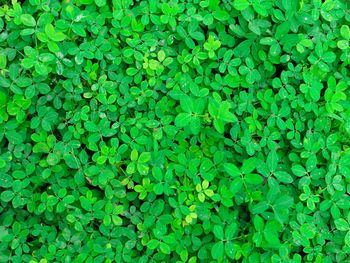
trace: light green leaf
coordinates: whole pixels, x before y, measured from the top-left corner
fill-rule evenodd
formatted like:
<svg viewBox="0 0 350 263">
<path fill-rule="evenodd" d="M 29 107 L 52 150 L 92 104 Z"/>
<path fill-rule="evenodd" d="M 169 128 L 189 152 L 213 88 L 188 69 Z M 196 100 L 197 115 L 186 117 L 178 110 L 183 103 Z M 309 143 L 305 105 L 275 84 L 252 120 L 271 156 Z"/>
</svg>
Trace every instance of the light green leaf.
<svg viewBox="0 0 350 263">
<path fill-rule="evenodd" d="M 36 23 L 36 22 L 32 15 L 28 14 L 22 14 L 21 17 L 21 21 L 25 26 L 34 27 L 35 27 Z"/>
<path fill-rule="evenodd" d="M 234 8 L 238 10 L 238 11 L 242 11 L 248 8 L 250 4 L 249 4 L 248 0 L 234 0 L 233 4 Z"/>
</svg>

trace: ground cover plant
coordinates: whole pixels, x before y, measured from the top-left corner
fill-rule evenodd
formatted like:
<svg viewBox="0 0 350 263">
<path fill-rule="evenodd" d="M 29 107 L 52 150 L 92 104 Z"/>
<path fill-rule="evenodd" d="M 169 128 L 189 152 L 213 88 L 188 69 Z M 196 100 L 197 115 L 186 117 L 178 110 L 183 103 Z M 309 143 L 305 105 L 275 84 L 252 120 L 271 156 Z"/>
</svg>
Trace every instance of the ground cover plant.
<svg viewBox="0 0 350 263">
<path fill-rule="evenodd" d="M 149 0 L 33 0 L 19 1 L 1 1 L 0 10 L 0 262 L 82 262 L 190 262 L 279 262 L 292 263 L 311 262 L 350 262 L 350 103 L 349 99 L 350 15 L 349 3 L 345 0 L 174 0 L 167 1 Z"/>
</svg>

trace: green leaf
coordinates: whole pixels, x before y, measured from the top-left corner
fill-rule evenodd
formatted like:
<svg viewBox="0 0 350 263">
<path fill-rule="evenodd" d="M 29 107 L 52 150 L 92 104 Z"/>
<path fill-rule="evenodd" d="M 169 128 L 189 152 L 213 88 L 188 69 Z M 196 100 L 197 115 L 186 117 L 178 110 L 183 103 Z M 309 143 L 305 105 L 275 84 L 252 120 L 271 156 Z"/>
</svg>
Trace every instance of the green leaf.
<svg viewBox="0 0 350 263">
<path fill-rule="evenodd" d="M 300 165 L 293 165 L 292 167 L 292 171 L 296 176 L 301 177 L 307 174 L 307 172 L 304 167 L 303 167 Z"/>
<path fill-rule="evenodd" d="M 349 41 L 347 40 L 339 40 L 337 43 L 338 48 L 339 48 L 343 50 L 348 49 L 349 47 Z"/>
<path fill-rule="evenodd" d="M 212 246 L 211 253 L 211 254 L 214 259 L 218 259 L 222 257 L 224 254 L 224 243 L 221 241 L 216 243 Z"/>
<path fill-rule="evenodd" d="M 243 161 L 243 166 L 242 164 L 241 172 L 244 174 L 248 174 L 252 172 L 254 169 L 255 171 L 256 166 L 256 162 L 257 162 L 256 158 L 252 157 L 253 158 L 249 158 Z"/>
<path fill-rule="evenodd" d="M 0 196 L 0 199 L 4 202 L 8 202 L 12 200 L 15 194 L 11 191 L 9 190 L 5 190 L 7 191 L 3 191 Z"/>
<path fill-rule="evenodd" d="M 21 63 L 24 68 L 28 69 L 32 68 L 35 64 L 36 61 L 34 59 L 30 58 L 25 58 L 21 61 L 23 62 Z"/>
<path fill-rule="evenodd" d="M 168 244 L 161 242 L 159 248 L 160 246 L 160 250 L 165 254 L 169 254 L 171 253 L 170 246 Z"/>
<path fill-rule="evenodd" d="M 348 247 L 350 244 L 350 232 L 349 230 L 345 236 L 345 243 Z"/>
<path fill-rule="evenodd" d="M 82 196 L 81 198 L 80 196 L 80 203 L 83 209 L 87 210 L 85 211 L 90 211 L 92 210 L 92 206 L 90 202 L 86 197 Z"/>
<path fill-rule="evenodd" d="M 242 11 L 248 8 L 250 4 L 249 4 L 248 0 L 234 0 L 233 4 L 234 8 L 238 10 L 238 11 Z"/>
<path fill-rule="evenodd" d="M 142 152 L 139 157 L 138 162 L 141 163 L 147 163 L 151 158 L 151 154 L 148 152 Z"/>
<path fill-rule="evenodd" d="M 231 183 L 230 188 L 230 192 L 234 194 L 238 192 L 242 189 L 243 185 L 243 181 L 242 178 L 235 178 L 233 182 Z"/>
<path fill-rule="evenodd" d="M 48 37 L 52 40 L 56 42 L 58 42 L 63 41 L 66 37 L 62 32 L 56 31 L 52 24 L 47 24 L 45 27 L 45 32 Z"/>
<path fill-rule="evenodd" d="M 201 121 L 199 117 L 195 116 L 196 117 L 191 117 L 190 126 L 191 130 L 193 134 L 198 134 L 200 132 L 201 128 Z"/>
<path fill-rule="evenodd" d="M 334 222 L 337 229 L 341 231 L 346 231 L 350 230 L 350 229 L 349 225 L 347 221 L 341 218 L 338 219 L 334 221 Z"/>
<path fill-rule="evenodd" d="M 215 225 L 213 229 L 214 234 L 217 239 L 223 240 L 224 238 L 224 232 L 222 227 L 218 225 Z"/>
<path fill-rule="evenodd" d="M 79 169 L 80 167 L 80 163 L 78 158 L 72 154 L 68 154 L 64 156 L 64 159 L 68 167 L 72 169 Z"/>
<path fill-rule="evenodd" d="M 224 133 L 224 125 L 225 125 L 223 121 L 218 119 L 214 119 L 214 126 L 217 131 L 222 134 Z"/>
<path fill-rule="evenodd" d="M 267 157 L 267 165 L 270 172 L 274 172 L 277 168 L 278 163 L 278 159 L 277 152 L 274 150 L 270 151 L 270 152 Z"/>
<path fill-rule="evenodd" d="M 256 174 L 246 174 L 244 178 L 245 178 L 245 180 L 248 184 L 252 184 L 257 185 L 262 183 L 263 182 L 263 178 L 260 175 Z"/>
<path fill-rule="evenodd" d="M 53 153 L 49 153 L 47 157 L 47 159 L 46 159 L 48 164 L 53 166 L 54 165 L 58 164 L 59 163 L 59 159 L 57 155 Z"/>
<path fill-rule="evenodd" d="M 95 132 L 99 131 L 99 129 L 97 125 L 93 122 L 89 121 L 86 121 L 84 125 L 87 131 L 91 132 Z"/>
<path fill-rule="evenodd" d="M 137 164 L 137 169 L 140 173 L 140 174 L 144 175 L 148 174 L 149 170 L 149 167 L 147 165 L 140 163 Z"/>
<path fill-rule="evenodd" d="M 226 242 L 225 245 L 225 250 L 226 254 L 229 258 L 234 259 L 236 254 L 236 250 L 233 242 Z"/>
<path fill-rule="evenodd" d="M 282 171 L 278 171 L 274 173 L 275 176 L 279 182 L 288 184 L 293 182 L 293 177 L 289 174 L 286 172 Z"/>
<path fill-rule="evenodd" d="M 350 29 L 348 25 L 342 25 L 340 29 L 341 36 L 347 40 L 350 40 Z"/>
<path fill-rule="evenodd" d="M 35 66 L 35 71 L 40 75 L 46 76 L 48 73 L 48 71 L 45 65 L 41 63 L 36 63 Z"/>
<path fill-rule="evenodd" d="M 189 113 L 193 112 L 193 107 L 194 109 L 193 102 L 190 98 L 189 96 L 185 95 L 181 97 L 180 102 L 181 107 L 185 112 Z"/>
<path fill-rule="evenodd" d="M 175 120 L 175 124 L 176 126 L 182 128 L 180 127 L 184 127 L 188 125 L 189 125 L 189 124 L 191 120 L 192 114 L 190 113 L 180 113 L 180 114 L 176 116 Z"/>
<path fill-rule="evenodd" d="M 95 0 L 95 2 L 98 7 L 102 7 L 106 5 L 106 0 Z"/>
<path fill-rule="evenodd" d="M 50 149 L 46 143 L 40 142 L 36 144 L 33 148 L 33 152 L 36 153 L 48 153 Z"/>
<path fill-rule="evenodd" d="M 34 27 L 36 26 L 36 22 L 32 15 L 28 14 L 22 14 L 20 20 L 21 18 L 21 21 L 25 26 Z"/>
<path fill-rule="evenodd" d="M 131 161 L 136 161 L 138 158 L 138 151 L 135 149 L 134 148 L 131 152 L 130 157 Z"/>
<path fill-rule="evenodd" d="M 0 70 L 3 69 L 5 69 L 7 64 L 7 57 L 5 53 L 1 53 L 0 56 Z"/>
<path fill-rule="evenodd" d="M 86 31 L 84 29 L 83 25 L 78 23 L 76 23 L 72 25 L 72 31 L 79 36 L 84 37 L 86 37 Z M 56 41 L 54 38 L 53 40 L 57 42 L 58 41 L 63 41 L 59 39 L 62 39 L 60 38 L 56 38 Z M 64 37 L 64 35 L 63 33 L 61 37 Z"/>
<path fill-rule="evenodd" d="M 259 214 L 265 212 L 269 207 L 268 203 L 264 201 L 263 202 L 259 202 L 259 203 L 253 206 L 252 211 L 255 214 Z"/>
<path fill-rule="evenodd" d="M 271 45 L 276 43 L 276 40 L 274 38 L 270 37 L 265 37 L 261 39 L 260 40 L 260 44 L 265 45 Z"/>
<path fill-rule="evenodd" d="M 225 163 L 224 166 L 225 171 L 231 176 L 233 177 L 237 177 L 241 175 L 241 172 L 234 164 L 230 163 Z"/>
<path fill-rule="evenodd" d="M 272 248 L 277 248 L 280 246 L 280 242 L 279 240 L 277 231 L 279 230 L 279 224 L 275 221 L 270 221 L 266 223 L 264 231 L 264 236 L 266 240 Z"/>
<path fill-rule="evenodd" d="M 220 21 L 225 21 L 229 19 L 229 15 L 226 11 L 222 10 L 215 10 L 213 14 L 214 18 Z"/>
<path fill-rule="evenodd" d="M 154 239 L 150 240 L 147 244 L 147 247 L 152 250 L 156 249 L 159 245 L 160 242 L 158 240 Z"/>
</svg>

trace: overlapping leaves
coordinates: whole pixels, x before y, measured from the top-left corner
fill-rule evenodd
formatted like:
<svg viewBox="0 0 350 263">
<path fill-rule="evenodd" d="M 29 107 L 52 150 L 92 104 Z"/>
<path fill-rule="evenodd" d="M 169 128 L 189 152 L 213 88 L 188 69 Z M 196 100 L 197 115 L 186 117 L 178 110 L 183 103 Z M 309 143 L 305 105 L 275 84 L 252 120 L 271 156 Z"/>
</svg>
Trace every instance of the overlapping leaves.
<svg viewBox="0 0 350 263">
<path fill-rule="evenodd" d="M 191 1 L 73 0 L 69 1 L 13 0 L 0 4 L 0 156 L 0 262 L 296 262 L 347 262 L 349 255 L 350 238 L 349 203 L 350 153 L 349 149 L 350 121 L 348 64 L 350 60 L 350 38 L 348 6 L 346 1 L 248 0 L 221 1 L 217 0 Z"/>
</svg>

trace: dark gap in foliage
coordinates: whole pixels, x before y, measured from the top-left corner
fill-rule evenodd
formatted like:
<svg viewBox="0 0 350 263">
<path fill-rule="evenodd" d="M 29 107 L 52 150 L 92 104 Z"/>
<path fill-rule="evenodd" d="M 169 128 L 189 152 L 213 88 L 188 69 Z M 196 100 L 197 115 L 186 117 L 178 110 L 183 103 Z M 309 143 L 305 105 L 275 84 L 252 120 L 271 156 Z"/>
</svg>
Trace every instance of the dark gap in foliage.
<svg viewBox="0 0 350 263">
<path fill-rule="evenodd" d="M 86 152 L 88 156 L 93 156 L 95 153 L 95 151 L 93 151 L 90 149 L 84 144 L 82 144 L 82 147 Z"/>
<path fill-rule="evenodd" d="M 39 185 L 37 185 L 36 190 L 37 192 L 42 193 L 47 191 L 52 185 L 49 183 L 41 182 L 41 184 Z"/>
<path fill-rule="evenodd" d="M 278 78 L 280 78 L 283 71 L 287 69 L 286 68 L 283 64 L 276 64 L 275 67 L 275 71 L 274 76 Z"/>
<path fill-rule="evenodd" d="M 0 140 L 0 145 L 2 149 L 7 149 L 9 145 L 9 142 L 7 138 L 5 136 L 2 140 L 1 142 Z"/>
</svg>

